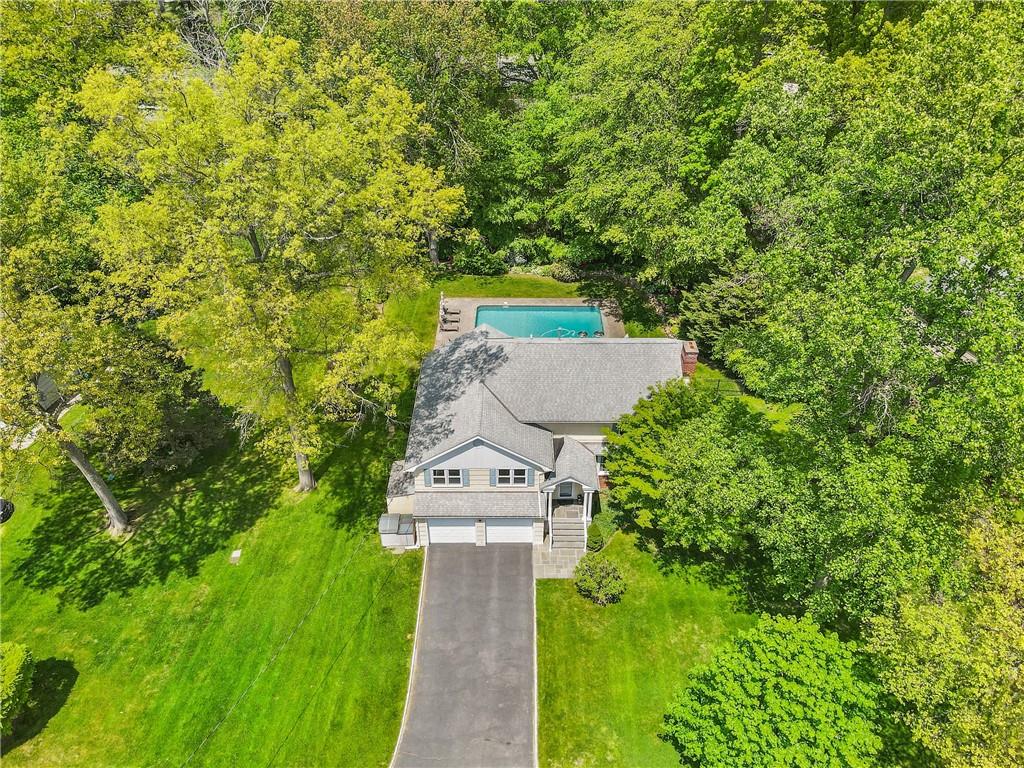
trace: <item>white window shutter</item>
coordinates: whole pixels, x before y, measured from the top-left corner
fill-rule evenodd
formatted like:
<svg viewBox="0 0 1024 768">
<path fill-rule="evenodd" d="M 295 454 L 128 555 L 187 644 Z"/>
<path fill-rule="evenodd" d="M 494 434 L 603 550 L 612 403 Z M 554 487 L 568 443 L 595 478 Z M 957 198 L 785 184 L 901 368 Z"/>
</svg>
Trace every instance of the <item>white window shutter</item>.
<svg viewBox="0 0 1024 768">
<path fill-rule="evenodd" d="M 432 471 L 428 469 L 424 471 L 424 482 L 425 486 L 430 487 L 432 486 Z"/>
<path fill-rule="evenodd" d="M 497 486 L 497 469 L 493 468 L 490 471 L 490 486 Z"/>
</svg>

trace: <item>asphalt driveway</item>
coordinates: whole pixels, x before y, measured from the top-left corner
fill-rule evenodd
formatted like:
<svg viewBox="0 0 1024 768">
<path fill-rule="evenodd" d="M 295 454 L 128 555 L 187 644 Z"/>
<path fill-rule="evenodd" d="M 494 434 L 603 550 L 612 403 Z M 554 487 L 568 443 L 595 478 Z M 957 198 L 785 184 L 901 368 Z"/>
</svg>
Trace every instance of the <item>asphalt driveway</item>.
<svg viewBox="0 0 1024 768">
<path fill-rule="evenodd" d="M 483 547 L 459 544 L 429 546 L 421 597 L 421 610 L 409 699 L 401 734 L 392 765 L 396 768 L 525 768 L 536 765 L 534 594 L 531 545 L 500 544 Z"/>
</svg>

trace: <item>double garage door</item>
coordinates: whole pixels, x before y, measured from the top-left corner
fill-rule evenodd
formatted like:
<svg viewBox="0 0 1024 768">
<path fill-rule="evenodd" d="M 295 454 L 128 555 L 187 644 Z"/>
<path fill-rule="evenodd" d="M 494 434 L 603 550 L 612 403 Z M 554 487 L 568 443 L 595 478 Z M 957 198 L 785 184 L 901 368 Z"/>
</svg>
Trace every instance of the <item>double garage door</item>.
<svg viewBox="0 0 1024 768">
<path fill-rule="evenodd" d="M 503 543 L 533 543 L 533 520 L 529 518 L 493 518 L 485 521 L 486 544 Z M 429 544 L 445 543 L 476 543 L 476 520 L 463 518 L 435 518 L 428 522 Z"/>
</svg>

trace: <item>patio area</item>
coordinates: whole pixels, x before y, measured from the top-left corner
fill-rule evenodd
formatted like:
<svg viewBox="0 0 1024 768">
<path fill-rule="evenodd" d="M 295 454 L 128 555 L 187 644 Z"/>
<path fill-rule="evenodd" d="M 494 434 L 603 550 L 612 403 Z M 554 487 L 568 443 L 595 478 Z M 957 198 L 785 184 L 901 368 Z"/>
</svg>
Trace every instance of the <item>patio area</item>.
<svg viewBox="0 0 1024 768">
<path fill-rule="evenodd" d="M 534 545 L 533 552 L 533 570 L 535 579 L 565 579 L 572 578 L 577 564 L 586 553 L 585 548 L 574 549 L 560 548 L 551 549 L 548 538 L 546 537 L 543 545 Z"/>
</svg>

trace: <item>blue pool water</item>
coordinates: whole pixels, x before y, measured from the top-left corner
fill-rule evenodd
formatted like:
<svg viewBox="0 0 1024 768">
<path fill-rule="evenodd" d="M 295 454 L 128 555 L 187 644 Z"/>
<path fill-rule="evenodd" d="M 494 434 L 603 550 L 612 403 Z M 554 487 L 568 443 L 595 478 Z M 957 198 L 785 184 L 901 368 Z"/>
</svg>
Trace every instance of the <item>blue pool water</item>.
<svg viewBox="0 0 1024 768">
<path fill-rule="evenodd" d="M 477 307 L 476 318 L 476 325 L 486 324 L 510 336 L 519 337 L 577 337 L 584 333 L 591 337 L 603 331 L 603 325 L 599 308 L 591 306 L 573 306 L 486 305 Z"/>
</svg>

